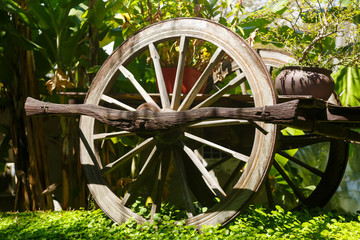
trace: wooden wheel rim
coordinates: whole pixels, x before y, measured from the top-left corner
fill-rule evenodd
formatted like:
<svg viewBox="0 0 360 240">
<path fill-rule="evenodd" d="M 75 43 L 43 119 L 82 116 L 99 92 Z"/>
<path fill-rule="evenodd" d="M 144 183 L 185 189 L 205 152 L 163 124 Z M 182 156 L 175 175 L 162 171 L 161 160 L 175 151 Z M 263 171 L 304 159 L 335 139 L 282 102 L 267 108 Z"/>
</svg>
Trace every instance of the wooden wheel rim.
<svg viewBox="0 0 360 240">
<path fill-rule="evenodd" d="M 299 205 L 301 204 L 305 206 L 310 208 L 319 207 L 323 207 L 331 198 L 335 193 L 340 183 L 345 172 L 346 167 L 348 159 L 349 144 L 345 140 L 329 139 L 325 139 L 324 142 L 329 142 L 329 155 L 327 161 L 326 167 L 323 172 L 323 175 L 313 191 L 304 200 L 300 201 Z M 258 52 L 264 62 L 266 66 L 271 67 L 280 68 L 284 65 L 294 63 L 296 60 L 289 54 L 282 51 L 269 49 L 257 49 Z"/>
<path fill-rule="evenodd" d="M 175 19 L 158 23 L 143 29 L 123 43 L 106 61 L 96 76 L 85 99 L 85 103 L 99 104 L 102 95 L 122 64 L 125 64 L 128 59 L 142 49 L 146 48 L 151 42 L 155 43 L 160 40 L 183 36 L 202 39 L 212 43 L 225 51 L 243 71 L 252 90 L 255 106 L 272 105 L 276 103 L 276 97 L 272 82 L 264 64 L 258 56 L 241 37 L 219 24 L 201 19 Z M 269 133 L 265 135 L 256 131 L 253 148 L 245 171 L 235 186 L 233 191 L 210 212 L 199 214 L 186 220 L 187 224 L 201 226 L 222 223 L 226 222 L 242 208 L 259 188 L 266 174 L 272 159 L 276 140 L 276 125 L 266 124 L 261 123 L 260 126 Z M 96 155 L 93 142 L 94 119 L 82 116 L 80 122 L 81 139 L 80 148 L 80 157 L 88 182 L 88 186 L 95 200 L 100 207 L 110 218 L 119 223 L 123 222 L 132 217 L 140 223 L 146 221 L 144 218 L 134 213 L 128 208 L 122 205 L 119 198 L 110 190 L 100 173 L 101 164 Z"/>
</svg>

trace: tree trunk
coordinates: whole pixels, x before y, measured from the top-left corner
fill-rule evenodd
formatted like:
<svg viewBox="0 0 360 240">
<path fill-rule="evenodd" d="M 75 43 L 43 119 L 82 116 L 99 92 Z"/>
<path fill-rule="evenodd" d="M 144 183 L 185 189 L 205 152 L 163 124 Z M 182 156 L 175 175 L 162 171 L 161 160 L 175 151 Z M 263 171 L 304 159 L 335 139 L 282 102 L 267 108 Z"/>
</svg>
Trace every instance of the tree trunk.
<svg viewBox="0 0 360 240">
<path fill-rule="evenodd" d="M 47 163 L 44 148 L 44 141 L 42 129 L 43 124 L 41 118 L 35 118 L 31 119 L 25 116 L 24 105 L 26 97 L 31 96 L 39 99 L 38 86 L 35 71 L 35 64 L 33 56 L 33 51 L 25 49 L 18 45 L 14 50 L 13 67 L 14 77 L 10 87 L 11 113 L 11 130 L 16 170 L 17 170 L 18 182 L 15 205 L 15 210 L 26 210 L 49 209 L 53 208 L 52 195 L 43 195 L 42 192 L 49 184 Z M 16 30 L 27 39 L 31 39 L 31 33 L 29 28 L 14 15 L 13 20 Z M 23 9 L 27 9 L 27 0 L 18 2 Z"/>
<path fill-rule="evenodd" d="M 90 21 L 89 26 L 89 41 L 90 63 L 90 67 L 92 67 L 98 65 L 99 65 L 99 34 L 98 30 L 94 24 Z M 89 0 L 88 2 L 89 6 L 89 10 L 95 8 L 95 4 L 96 0 Z M 89 77 L 90 79 L 91 82 L 95 76 L 95 73 L 91 73 Z"/>
<path fill-rule="evenodd" d="M 61 117 L 62 139 L 62 208 L 65 209 L 73 208 L 76 209 L 87 206 L 87 194 L 85 180 L 83 173 L 82 168 L 79 157 L 79 117 L 75 118 Z M 68 102 L 72 102 L 71 98 Z M 61 101 L 64 102 L 65 98 Z"/>
</svg>

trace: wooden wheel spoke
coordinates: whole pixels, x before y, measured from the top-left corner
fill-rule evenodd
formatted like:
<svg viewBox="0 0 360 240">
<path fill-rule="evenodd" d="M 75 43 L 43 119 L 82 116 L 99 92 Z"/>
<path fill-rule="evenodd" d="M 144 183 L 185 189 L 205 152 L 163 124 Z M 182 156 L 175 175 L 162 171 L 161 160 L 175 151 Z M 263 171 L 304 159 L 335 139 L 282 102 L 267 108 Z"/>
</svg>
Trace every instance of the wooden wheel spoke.
<svg viewBox="0 0 360 240">
<path fill-rule="evenodd" d="M 265 188 L 266 194 L 269 204 L 269 206 L 273 207 L 275 206 L 274 202 L 274 198 L 272 193 L 271 184 L 268 176 L 265 180 Z"/>
<path fill-rule="evenodd" d="M 243 81 L 240 85 L 242 93 L 242 95 L 247 95 L 247 90 L 245 82 Z M 241 76 L 243 73 L 241 73 L 239 69 L 237 70 L 236 71 L 237 76 Z"/>
<path fill-rule="evenodd" d="M 101 168 L 101 174 L 105 175 L 106 174 L 110 173 L 119 167 L 125 162 L 130 159 L 137 154 L 154 145 L 154 141 L 156 141 L 152 138 L 149 138 L 147 139 L 125 154 L 120 158 L 111 163 L 106 165 L 102 170 Z"/>
<path fill-rule="evenodd" d="M 158 87 L 160 95 L 161 103 L 162 103 L 162 107 L 167 109 L 170 108 L 170 103 L 166 87 L 162 71 L 160 61 L 160 57 L 156 48 L 154 44 L 150 42 L 149 46 L 150 54 L 154 65 L 156 76 Z"/>
<path fill-rule="evenodd" d="M 290 178 L 285 172 L 282 167 L 278 164 L 276 160 L 273 163 L 273 164 L 276 169 L 288 184 L 293 190 L 296 197 L 298 197 L 301 202 L 303 202 L 307 199 L 306 198 L 301 191 L 294 183 Z"/>
<path fill-rule="evenodd" d="M 245 155 L 227 148 L 220 145 L 207 140 L 191 134 L 186 132 L 184 133 L 185 137 L 186 137 L 196 141 L 204 144 L 231 155 L 235 158 L 244 162 L 247 162 L 249 158 L 249 157 Z"/>
<path fill-rule="evenodd" d="M 160 153 L 155 145 L 151 152 L 141 169 L 134 183 L 125 195 L 122 201 L 122 204 L 125 205 L 132 201 L 136 197 L 132 195 L 132 192 L 136 192 L 137 189 L 142 185 L 143 181 L 148 174 L 152 168 L 156 163 L 155 163 L 158 158 L 160 154 Z"/>
<path fill-rule="evenodd" d="M 235 177 L 239 174 L 240 170 L 244 167 L 245 163 L 244 162 L 240 162 L 240 164 L 239 162 L 235 169 L 230 176 L 226 182 L 223 187 L 225 190 L 228 189 L 228 188 L 233 181 Z"/>
<path fill-rule="evenodd" d="M 272 66 L 270 66 L 269 72 L 271 76 L 274 70 L 274 67 Z"/>
<path fill-rule="evenodd" d="M 175 162 L 179 175 L 184 194 L 184 198 L 188 217 L 191 217 L 195 215 L 195 210 L 191 196 L 190 191 L 189 184 L 187 180 L 186 172 L 182 161 L 182 157 L 179 149 L 175 148 L 177 149 L 174 149 L 174 158 Z"/>
<path fill-rule="evenodd" d="M 229 157 L 231 156 L 227 156 L 222 159 L 218 161 L 217 161 L 214 163 L 206 167 L 207 170 L 210 171 L 214 169 L 215 167 L 219 166 L 224 163 L 233 158 Z"/>
<path fill-rule="evenodd" d="M 239 86 L 241 86 L 242 93 L 243 95 L 247 95 L 247 89 L 245 83 L 243 83 Z"/>
<path fill-rule="evenodd" d="M 218 48 L 213 55 L 210 60 L 207 66 L 200 77 L 199 78 L 185 98 L 181 104 L 178 110 L 185 110 L 189 109 L 194 100 L 202 87 L 204 85 L 214 68 L 219 62 L 225 53 L 222 49 Z"/>
<path fill-rule="evenodd" d="M 157 179 L 156 179 L 154 188 L 155 194 L 155 198 L 152 206 L 150 215 L 152 220 L 154 214 L 158 212 L 161 206 L 161 200 L 163 192 L 165 186 L 166 176 L 167 175 L 170 164 L 171 156 L 171 151 L 169 150 L 163 152 L 161 160 L 159 163 L 159 166 L 157 174 Z"/>
<path fill-rule="evenodd" d="M 171 109 L 175 110 L 179 107 L 180 103 L 182 87 L 183 80 L 183 76 L 185 64 L 186 55 L 188 51 L 189 43 L 189 38 L 184 37 L 186 36 L 181 36 L 180 40 L 179 53 L 179 57 L 177 67 L 176 75 L 174 85 L 173 95 L 171 103 Z"/>
<path fill-rule="evenodd" d="M 103 133 L 94 134 L 93 137 L 94 140 L 102 140 L 109 139 L 114 137 L 118 137 L 131 136 L 135 135 L 135 133 L 126 131 L 118 131 L 120 132 Z"/>
<path fill-rule="evenodd" d="M 269 133 L 262 127 L 257 123 L 251 120 L 248 121 L 248 122 L 263 134 L 266 135 Z"/>
<path fill-rule="evenodd" d="M 243 124 L 247 124 L 250 122 L 246 120 L 228 119 L 223 119 L 221 120 L 207 120 L 192 124 L 188 127 L 193 128 L 201 128 L 212 127 L 225 126 L 229 126 Z"/>
<path fill-rule="evenodd" d="M 182 142 L 182 146 L 184 151 L 192 161 L 197 168 L 201 173 L 209 185 L 211 190 L 216 194 L 216 196 L 222 199 L 227 196 L 223 190 L 217 182 L 217 181 L 213 179 L 213 178 L 202 163 L 201 161 L 193 151 L 183 143 Z"/>
<path fill-rule="evenodd" d="M 233 79 L 226 85 L 218 91 L 205 100 L 200 103 L 193 108 L 193 109 L 197 109 L 203 107 L 208 107 L 210 106 L 219 99 L 232 89 L 238 86 L 246 80 L 245 77 L 246 76 L 242 73 L 238 75 Z"/>
<path fill-rule="evenodd" d="M 131 111 L 136 111 L 136 109 L 113 98 L 103 94 L 101 97 L 101 101 L 102 100 L 110 104 L 113 104 L 118 106 L 126 110 Z"/>
<path fill-rule="evenodd" d="M 158 106 L 155 102 L 151 97 L 139 83 L 135 78 L 133 74 L 123 66 L 121 65 L 119 68 L 120 72 L 129 80 L 144 99 L 147 102 L 155 104 L 157 106 Z"/>
<path fill-rule="evenodd" d="M 330 138 L 323 136 L 312 134 L 308 134 L 304 135 L 293 136 L 289 135 L 281 135 L 280 137 L 281 149 L 284 150 L 300 148 L 308 146 L 314 144 L 322 142 L 326 142 L 330 140 Z"/>
<path fill-rule="evenodd" d="M 302 167 L 308 170 L 314 174 L 318 176 L 323 177 L 324 173 L 318 169 L 311 166 L 295 158 L 284 152 L 279 152 L 276 154 L 278 154 L 297 164 Z"/>
</svg>

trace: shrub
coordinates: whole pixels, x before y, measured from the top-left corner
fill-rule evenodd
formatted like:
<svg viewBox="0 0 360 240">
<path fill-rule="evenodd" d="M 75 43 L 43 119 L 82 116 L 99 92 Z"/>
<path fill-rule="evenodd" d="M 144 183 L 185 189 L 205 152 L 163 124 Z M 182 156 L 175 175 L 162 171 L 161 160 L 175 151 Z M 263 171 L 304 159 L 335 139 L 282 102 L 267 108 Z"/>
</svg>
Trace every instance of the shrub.
<svg viewBox="0 0 360 240">
<path fill-rule="evenodd" d="M 360 216 L 339 215 L 332 212 L 324 212 L 320 210 L 285 211 L 279 206 L 272 210 L 252 206 L 226 227 L 214 226 L 204 226 L 200 231 L 193 226 L 186 226 L 183 221 L 171 220 L 167 215 L 158 215 L 154 222 L 139 225 L 132 221 L 119 225 L 111 221 L 101 210 L 83 211 L 41 212 L 9 213 L 0 213 L 0 239 L 267 239 L 300 239 L 360 239 Z"/>
</svg>

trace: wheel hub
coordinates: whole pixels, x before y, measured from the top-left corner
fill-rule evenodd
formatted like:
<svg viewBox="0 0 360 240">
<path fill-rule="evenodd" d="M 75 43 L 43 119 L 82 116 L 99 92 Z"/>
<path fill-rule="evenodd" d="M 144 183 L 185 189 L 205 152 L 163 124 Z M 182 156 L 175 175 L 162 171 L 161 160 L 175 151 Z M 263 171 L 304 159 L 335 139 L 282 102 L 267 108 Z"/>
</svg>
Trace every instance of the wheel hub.
<svg viewBox="0 0 360 240">
<path fill-rule="evenodd" d="M 164 145 L 172 145 L 179 141 L 179 140 L 183 135 L 184 137 L 184 132 L 182 129 L 178 128 L 172 128 L 174 129 L 170 129 L 163 132 L 158 133 L 155 137 L 156 140 L 160 143 Z"/>
</svg>

